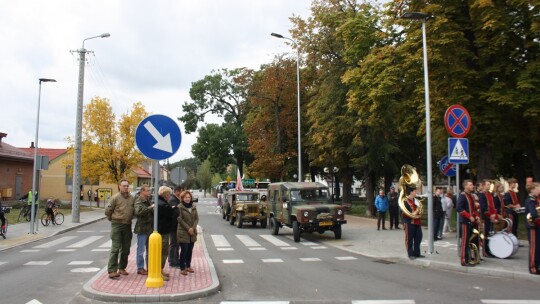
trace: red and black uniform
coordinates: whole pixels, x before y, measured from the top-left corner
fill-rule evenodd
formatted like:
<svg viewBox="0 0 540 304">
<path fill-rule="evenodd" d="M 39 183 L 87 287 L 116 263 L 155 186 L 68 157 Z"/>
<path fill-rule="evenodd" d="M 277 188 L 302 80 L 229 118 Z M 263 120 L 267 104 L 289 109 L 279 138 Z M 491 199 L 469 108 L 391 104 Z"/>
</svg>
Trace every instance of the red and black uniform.
<svg viewBox="0 0 540 304">
<path fill-rule="evenodd" d="M 512 233 L 517 236 L 518 220 L 518 215 L 511 206 L 506 208 L 506 213 L 509 219 L 512 220 Z M 510 190 L 504 194 L 504 202 L 505 206 L 512 205 L 517 205 L 518 203 L 518 198 L 516 192 Z"/>
<path fill-rule="evenodd" d="M 540 273 L 540 220 L 536 207 L 540 206 L 540 202 L 537 197 L 529 196 L 525 202 L 525 208 L 526 214 L 530 214 L 533 220 L 533 224 L 529 223 L 529 221 L 526 221 L 527 234 L 529 242 L 529 273 L 539 275 Z"/>
<path fill-rule="evenodd" d="M 461 230 L 461 251 L 460 255 L 461 259 L 461 266 L 470 266 L 471 257 L 470 256 L 469 240 L 472 234 L 473 226 L 477 225 L 476 219 L 475 219 L 475 223 L 471 223 L 471 218 L 478 218 L 478 214 L 475 209 L 474 200 L 471 194 L 466 192 L 464 192 L 459 196 L 456 209 L 459 215 L 459 222 Z"/>
<path fill-rule="evenodd" d="M 415 219 L 410 217 L 406 214 L 402 212 L 402 216 L 405 233 L 405 243 L 407 251 L 409 257 L 420 257 L 420 244 L 422 240 L 423 234 L 422 235 L 421 218 Z M 416 199 L 412 200 L 407 198 L 404 205 L 410 213 L 414 212 L 418 209 L 416 202 L 420 203 Z"/>
<path fill-rule="evenodd" d="M 490 217 L 493 215 L 497 215 L 498 213 L 495 205 L 494 198 L 491 193 L 486 191 L 478 194 L 482 214 L 483 216 L 484 232 L 486 236 L 490 234 L 493 230 L 493 226 Z M 492 254 L 489 251 L 489 238 L 485 238 L 484 241 L 483 251 L 482 252 L 484 257 Z"/>
<path fill-rule="evenodd" d="M 497 210 L 497 214 L 501 215 L 503 217 L 501 218 L 506 218 L 506 212 L 504 202 L 504 198 L 503 194 L 499 193 L 495 193 L 497 194 L 494 194 L 494 201 L 495 207 Z"/>
</svg>

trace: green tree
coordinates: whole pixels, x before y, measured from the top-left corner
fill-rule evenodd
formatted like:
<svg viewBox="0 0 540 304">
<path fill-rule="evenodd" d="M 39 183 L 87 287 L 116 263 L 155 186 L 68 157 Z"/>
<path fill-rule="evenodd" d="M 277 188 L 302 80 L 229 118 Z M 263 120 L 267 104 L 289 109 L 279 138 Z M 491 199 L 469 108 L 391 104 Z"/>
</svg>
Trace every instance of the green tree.
<svg viewBox="0 0 540 304">
<path fill-rule="evenodd" d="M 200 185 L 201 189 L 205 190 L 204 191 L 204 197 L 206 197 L 206 192 L 211 189 L 212 184 L 212 180 L 213 174 L 210 167 L 210 163 L 208 160 L 203 162 L 199 169 L 197 173 L 197 179 Z"/>
<path fill-rule="evenodd" d="M 198 123 L 204 121 L 207 114 L 213 114 L 225 120 L 223 124 L 210 127 L 225 137 L 230 145 L 230 150 L 220 149 L 221 155 L 213 157 L 207 157 L 211 154 L 216 154 L 211 150 L 217 145 L 206 145 L 217 141 L 209 141 L 210 134 L 201 130 L 206 135 L 199 135 L 197 143 L 197 152 L 193 153 L 202 161 L 209 159 L 213 168 L 223 167 L 218 161 L 235 159 L 237 165 L 242 168 L 245 161 L 250 160 L 247 149 L 247 142 L 243 127 L 246 115 L 249 110 L 249 103 L 247 102 L 249 85 L 252 77 L 252 71 L 244 68 L 230 70 L 224 69 L 216 71 L 200 80 L 193 83 L 190 92 L 191 102 L 186 102 L 182 107 L 184 115 L 178 119 L 185 123 L 185 132 L 189 134 L 197 130 Z"/>
</svg>

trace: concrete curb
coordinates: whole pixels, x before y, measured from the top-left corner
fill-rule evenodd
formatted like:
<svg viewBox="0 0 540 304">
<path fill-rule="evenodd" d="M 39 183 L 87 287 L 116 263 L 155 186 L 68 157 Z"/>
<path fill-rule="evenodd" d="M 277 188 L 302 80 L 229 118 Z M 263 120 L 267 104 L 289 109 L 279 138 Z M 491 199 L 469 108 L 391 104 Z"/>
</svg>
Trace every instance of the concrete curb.
<svg viewBox="0 0 540 304">
<path fill-rule="evenodd" d="M 210 257 L 204 240 L 203 229 L 198 225 L 198 239 L 201 243 L 210 272 L 212 280 L 212 285 L 204 289 L 194 291 L 185 293 L 152 295 L 134 295 L 114 294 L 106 293 L 95 290 L 91 287 L 96 280 L 107 272 L 107 265 L 95 275 L 87 282 L 83 286 L 81 294 L 90 299 L 107 302 L 121 302 L 125 303 L 129 302 L 134 303 L 161 302 L 179 302 L 208 296 L 217 292 L 218 292 L 221 286 L 214 263 Z"/>
</svg>

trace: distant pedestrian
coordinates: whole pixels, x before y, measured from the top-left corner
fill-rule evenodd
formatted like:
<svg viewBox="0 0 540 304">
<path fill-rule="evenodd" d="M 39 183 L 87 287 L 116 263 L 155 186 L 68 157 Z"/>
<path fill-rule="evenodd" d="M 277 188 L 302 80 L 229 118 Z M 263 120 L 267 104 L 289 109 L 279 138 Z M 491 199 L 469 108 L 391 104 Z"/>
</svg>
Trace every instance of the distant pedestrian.
<svg viewBox="0 0 540 304">
<path fill-rule="evenodd" d="M 399 214 L 399 207 L 398 203 L 399 193 L 394 190 L 396 189 L 392 186 L 390 189 L 390 191 L 387 196 L 389 203 L 389 215 L 390 227 L 391 231 L 395 226 L 395 229 L 400 229 L 399 224 L 400 219 Z"/>
<path fill-rule="evenodd" d="M 383 230 L 387 230 L 385 227 L 385 221 L 386 213 L 388 209 L 389 205 L 388 200 L 384 194 L 384 190 L 379 190 L 379 194 L 376 198 L 375 203 L 378 213 L 377 230 L 380 230 L 381 222 L 382 220 L 382 228 Z"/>
<path fill-rule="evenodd" d="M 197 209 L 193 202 L 192 194 L 185 190 L 180 196 L 181 203 L 180 206 L 180 215 L 178 218 L 178 227 L 177 234 L 178 242 L 180 245 L 181 250 L 180 255 L 180 267 L 182 275 L 187 275 L 195 272 L 191 265 L 194 244 L 197 240 L 197 227 L 199 219 Z"/>
<path fill-rule="evenodd" d="M 89 189 L 87 193 L 88 197 L 88 199 L 91 203 L 92 199 L 92 191 L 90 190 Z"/>
<path fill-rule="evenodd" d="M 442 236 L 438 234 L 441 226 L 442 227 L 444 219 L 443 209 L 441 199 L 440 197 L 441 189 L 437 188 L 433 197 L 433 224 L 434 222 L 433 236 L 435 241 L 440 240 L 442 240 Z"/>
<path fill-rule="evenodd" d="M 169 254 L 169 234 L 172 230 L 176 228 L 176 222 L 174 218 L 175 211 L 176 207 L 172 207 L 169 203 L 172 193 L 172 188 L 165 186 L 161 186 L 158 191 L 158 232 L 162 237 L 161 267 L 162 271 L 162 277 L 164 281 L 169 281 L 169 273 L 164 272 L 164 268 L 166 264 L 167 258 Z"/>
<path fill-rule="evenodd" d="M 109 278 L 113 279 L 118 277 L 121 275 L 128 275 L 128 272 L 125 270 L 128 264 L 128 258 L 130 251 L 132 236 L 131 225 L 134 212 L 134 199 L 129 192 L 129 182 L 124 179 L 119 182 L 119 193 L 115 194 L 110 200 L 105 209 L 105 215 L 111 223 L 111 232 L 110 234 L 112 243 L 108 265 Z"/>
<path fill-rule="evenodd" d="M 443 204 L 443 209 L 445 209 L 445 216 L 443 228 L 443 233 L 453 232 L 454 230 L 452 227 L 451 219 L 452 217 L 452 212 L 454 207 L 453 200 L 452 201 L 453 194 L 452 190 L 447 190 L 447 191 L 441 200 L 442 206 Z"/>
<path fill-rule="evenodd" d="M 137 234 L 137 252 L 136 257 L 137 269 L 137 273 L 143 275 L 148 275 L 148 240 L 150 235 L 153 231 L 154 205 L 151 201 L 150 196 L 150 188 L 148 185 L 142 184 L 139 195 L 135 201 L 135 214 L 137 217 L 137 221 L 133 232 Z"/>
</svg>

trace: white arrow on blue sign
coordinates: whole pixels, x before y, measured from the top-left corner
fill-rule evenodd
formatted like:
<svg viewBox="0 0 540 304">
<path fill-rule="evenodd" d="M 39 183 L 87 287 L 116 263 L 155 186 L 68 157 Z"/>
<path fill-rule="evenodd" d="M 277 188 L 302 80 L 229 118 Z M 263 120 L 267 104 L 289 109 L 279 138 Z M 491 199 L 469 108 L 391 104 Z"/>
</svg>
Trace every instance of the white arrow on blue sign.
<svg viewBox="0 0 540 304">
<path fill-rule="evenodd" d="M 448 138 L 448 162 L 455 164 L 469 164 L 469 147 L 467 138 Z"/>
<path fill-rule="evenodd" d="M 135 134 L 136 145 L 141 153 L 147 157 L 154 160 L 163 160 L 169 158 L 177 152 L 181 143 L 181 132 L 177 123 L 172 119 L 163 115 L 155 114 L 157 115 L 151 115 L 142 120 L 137 127 Z"/>
</svg>

